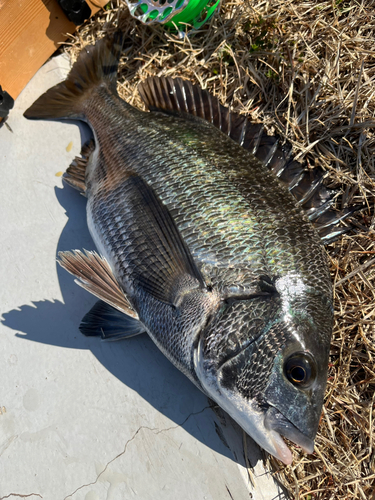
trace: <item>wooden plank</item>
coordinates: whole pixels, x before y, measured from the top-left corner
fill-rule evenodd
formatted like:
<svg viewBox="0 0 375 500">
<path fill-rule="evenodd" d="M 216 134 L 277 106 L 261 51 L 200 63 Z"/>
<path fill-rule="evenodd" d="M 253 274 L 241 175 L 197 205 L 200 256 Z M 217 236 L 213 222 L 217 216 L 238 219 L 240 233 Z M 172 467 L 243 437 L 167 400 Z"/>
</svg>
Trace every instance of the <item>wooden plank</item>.
<svg viewBox="0 0 375 500">
<path fill-rule="evenodd" d="M 61 42 L 65 41 L 68 33 L 74 33 L 77 27 L 67 19 L 56 0 L 0 0 L 0 85 L 15 99 L 35 73 L 56 50 Z M 109 0 L 87 0 L 93 14 L 106 4 Z"/>
</svg>

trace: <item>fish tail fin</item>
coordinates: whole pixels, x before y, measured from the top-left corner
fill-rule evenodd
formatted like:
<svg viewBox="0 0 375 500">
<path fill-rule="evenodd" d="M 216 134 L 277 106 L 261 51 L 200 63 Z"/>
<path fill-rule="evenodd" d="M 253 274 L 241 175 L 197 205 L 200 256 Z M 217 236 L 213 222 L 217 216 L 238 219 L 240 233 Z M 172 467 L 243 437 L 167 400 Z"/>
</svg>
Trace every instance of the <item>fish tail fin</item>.
<svg viewBox="0 0 375 500">
<path fill-rule="evenodd" d="M 32 106 L 25 111 L 24 116 L 29 119 L 62 119 L 66 118 L 81 119 L 85 117 L 84 103 L 88 100 L 91 92 L 104 82 L 112 92 L 116 93 L 117 72 L 119 60 L 122 49 L 124 35 L 121 30 L 117 30 L 113 35 L 105 37 L 95 44 L 87 47 L 82 50 L 76 62 L 73 66 L 66 80 L 53 87 L 36 100 Z"/>
</svg>

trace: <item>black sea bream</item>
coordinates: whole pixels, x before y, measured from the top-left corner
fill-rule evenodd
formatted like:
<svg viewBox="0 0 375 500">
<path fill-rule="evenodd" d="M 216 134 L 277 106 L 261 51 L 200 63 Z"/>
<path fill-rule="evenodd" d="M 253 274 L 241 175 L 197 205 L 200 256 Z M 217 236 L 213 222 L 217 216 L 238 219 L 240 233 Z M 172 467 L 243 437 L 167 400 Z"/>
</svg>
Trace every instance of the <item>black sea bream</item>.
<svg viewBox="0 0 375 500">
<path fill-rule="evenodd" d="M 277 139 L 266 135 L 261 126 L 231 112 L 205 91 L 181 79 L 151 78 L 140 84 L 140 93 L 150 113 L 134 108 L 119 97 L 116 90 L 118 60 L 122 49 L 122 33 L 118 32 L 83 50 L 66 80 L 45 93 L 26 111 L 25 116 L 32 119 L 76 119 L 86 121 L 93 131 L 94 141 L 68 169 L 65 180 L 87 196 L 87 224 L 100 254 L 76 251 L 60 253 L 60 264 L 78 278 L 78 283 L 101 299 L 83 319 L 80 329 L 85 335 L 98 335 L 113 340 L 146 332 L 169 360 L 206 394 L 228 412 L 260 446 L 287 464 L 292 461 L 292 455 L 281 435 L 298 444 L 309 454 L 313 451 L 325 390 L 333 316 L 331 280 L 321 239 L 330 240 L 342 231 L 334 224 L 346 215 L 330 211 L 333 194 L 321 186 L 323 171 L 307 172 L 290 157 L 290 147 L 280 146 Z"/>
</svg>

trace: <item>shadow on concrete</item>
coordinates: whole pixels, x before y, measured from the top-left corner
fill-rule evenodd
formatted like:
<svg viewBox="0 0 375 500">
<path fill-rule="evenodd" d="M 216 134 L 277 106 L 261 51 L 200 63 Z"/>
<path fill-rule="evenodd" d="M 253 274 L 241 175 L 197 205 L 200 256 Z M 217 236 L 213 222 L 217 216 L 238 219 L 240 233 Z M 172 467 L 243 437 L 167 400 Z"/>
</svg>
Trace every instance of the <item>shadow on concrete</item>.
<svg viewBox="0 0 375 500">
<path fill-rule="evenodd" d="M 47 300 L 34 303 L 33 306 L 25 305 L 3 314 L 3 324 L 17 332 L 15 336 L 27 340 L 62 347 L 76 349 L 89 349 L 104 367 L 128 387 L 135 391 L 156 409 L 178 425 L 184 423 L 183 427 L 198 440 L 217 452 L 233 460 L 232 452 L 228 449 L 224 439 L 213 432 L 207 432 L 207 412 L 211 412 L 209 401 L 182 373 L 178 371 L 160 351 L 146 334 L 117 342 L 104 342 L 97 338 L 83 336 L 78 329 L 81 319 L 93 305 L 97 299 L 76 284 L 73 277 L 56 263 L 59 283 L 64 302 Z M 56 252 L 74 249 L 94 250 L 95 246 L 87 228 L 85 207 L 86 199 L 68 185 L 62 188 L 55 188 L 56 198 L 68 215 L 68 221 L 60 236 Z M 83 145 L 87 139 L 87 129 L 80 127 Z M 193 419 L 185 420 L 191 413 L 196 413 Z M 175 398 L 176 393 L 185 397 Z M 180 402 L 177 406 L 175 399 Z"/>
</svg>

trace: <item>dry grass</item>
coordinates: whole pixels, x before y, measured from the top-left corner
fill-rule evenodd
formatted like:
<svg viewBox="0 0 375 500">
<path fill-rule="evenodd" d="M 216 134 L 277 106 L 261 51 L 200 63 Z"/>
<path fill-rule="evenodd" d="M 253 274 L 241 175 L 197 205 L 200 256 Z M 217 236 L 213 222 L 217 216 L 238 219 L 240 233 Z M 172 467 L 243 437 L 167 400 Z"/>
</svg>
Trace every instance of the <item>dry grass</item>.
<svg viewBox="0 0 375 500">
<path fill-rule="evenodd" d="M 149 75 L 181 76 L 205 87 L 239 112 L 249 114 L 291 141 L 298 156 L 305 156 L 311 165 L 320 164 L 328 173 L 328 184 L 342 189 L 342 194 L 337 207 L 362 202 L 368 208 L 355 216 L 355 230 L 328 247 L 332 276 L 335 283 L 335 301 L 336 317 L 332 343 L 327 394 L 314 454 L 306 457 L 294 448 L 295 460 L 292 466 L 284 466 L 271 457 L 268 464 L 295 499 L 375 499 L 375 410 L 375 219 L 374 215 L 375 165 L 374 111 L 375 107 L 375 2 L 368 0 L 328 0 L 318 1 L 278 0 L 257 2 L 225 1 L 218 15 L 199 31 L 182 40 L 158 26 L 143 26 L 125 13 L 122 23 L 128 35 L 121 67 L 120 90 L 123 97 L 132 104 L 142 106 L 135 86 Z M 74 59 L 82 46 L 101 36 L 116 13 L 121 0 L 111 1 L 111 11 L 102 12 L 81 28 L 68 49 Z"/>
</svg>

